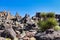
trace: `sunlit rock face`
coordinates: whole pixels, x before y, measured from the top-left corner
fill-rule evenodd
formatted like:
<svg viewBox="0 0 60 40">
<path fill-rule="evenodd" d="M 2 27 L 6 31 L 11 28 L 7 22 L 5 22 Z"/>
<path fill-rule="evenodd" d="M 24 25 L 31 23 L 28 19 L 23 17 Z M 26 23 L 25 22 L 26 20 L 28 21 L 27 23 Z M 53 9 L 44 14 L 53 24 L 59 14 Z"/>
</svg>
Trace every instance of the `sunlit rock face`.
<svg viewBox="0 0 60 40">
<path fill-rule="evenodd" d="M 0 17 L 6 16 L 7 14 L 7 12 L 5 11 L 1 12 L 0 13 Z"/>
<path fill-rule="evenodd" d="M 7 18 L 5 19 L 11 20 L 9 19 L 14 19 L 15 17 L 10 14 L 10 12 L 7 12 Z"/>
<path fill-rule="evenodd" d="M 11 15 L 9 11 L 8 12 L 4 11 L 3 11 L 1 12 L 0 13 L 0 17 L 6 19 L 11 19 L 15 18 L 15 17 Z"/>
</svg>

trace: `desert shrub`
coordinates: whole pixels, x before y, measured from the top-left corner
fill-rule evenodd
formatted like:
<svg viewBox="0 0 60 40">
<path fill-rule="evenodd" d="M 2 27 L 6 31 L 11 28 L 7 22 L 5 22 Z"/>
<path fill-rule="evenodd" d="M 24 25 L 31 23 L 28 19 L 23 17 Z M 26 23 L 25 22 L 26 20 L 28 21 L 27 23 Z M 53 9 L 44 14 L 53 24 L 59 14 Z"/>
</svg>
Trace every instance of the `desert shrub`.
<svg viewBox="0 0 60 40">
<path fill-rule="evenodd" d="M 48 18 L 46 21 L 47 27 L 52 28 L 56 26 L 57 24 L 57 20 L 54 18 Z"/>
<path fill-rule="evenodd" d="M 46 21 L 39 21 L 38 24 L 40 30 L 44 31 L 46 27 Z"/>
<path fill-rule="evenodd" d="M 55 26 L 54 29 L 56 31 L 60 30 L 60 26 Z"/>
<path fill-rule="evenodd" d="M 46 17 L 46 13 L 44 12 L 43 12 L 39 15 L 44 18 Z"/>
<path fill-rule="evenodd" d="M 57 24 L 57 22 L 55 18 L 49 18 L 47 19 L 44 21 L 45 20 L 41 21 L 39 19 L 38 25 L 40 29 L 40 30 L 44 31 L 50 28 L 52 28 L 56 26 Z"/>
<path fill-rule="evenodd" d="M 48 18 L 49 17 L 55 17 L 55 16 L 54 12 L 50 12 L 46 14 Z"/>
</svg>

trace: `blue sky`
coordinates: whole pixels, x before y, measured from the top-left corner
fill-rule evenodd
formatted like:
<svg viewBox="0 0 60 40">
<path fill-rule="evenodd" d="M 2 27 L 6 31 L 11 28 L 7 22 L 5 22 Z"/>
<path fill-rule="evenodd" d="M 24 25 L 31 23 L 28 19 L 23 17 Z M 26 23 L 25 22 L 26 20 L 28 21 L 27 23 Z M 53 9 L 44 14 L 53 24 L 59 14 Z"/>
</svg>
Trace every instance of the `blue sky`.
<svg viewBox="0 0 60 40">
<path fill-rule="evenodd" d="M 37 11 L 38 12 L 54 12 L 59 14 L 60 12 L 60 0 L 0 0 L 0 11 L 5 11 L 3 10 L 10 11 L 12 15 L 15 15 L 17 11 L 19 14 L 19 15 L 24 16 L 26 13 L 30 15 L 31 16 L 35 15 Z"/>
</svg>

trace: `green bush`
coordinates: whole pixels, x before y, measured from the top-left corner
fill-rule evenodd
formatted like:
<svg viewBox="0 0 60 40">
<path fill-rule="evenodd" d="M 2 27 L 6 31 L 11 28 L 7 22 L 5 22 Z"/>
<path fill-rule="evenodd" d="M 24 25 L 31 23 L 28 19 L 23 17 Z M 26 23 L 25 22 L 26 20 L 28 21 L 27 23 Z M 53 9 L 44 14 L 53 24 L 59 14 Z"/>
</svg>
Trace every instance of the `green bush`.
<svg viewBox="0 0 60 40">
<path fill-rule="evenodd" d="M 47 27 L 51 28 L 52 28 L 57 25 L 57 20 L 54 18 L 49 18 L 46 20 L 47 22 L 46 21 Z M 49 27 L 49 26 L 50 26 L 51 27 Z"/>
<path fill-rule="evenodd" d="M 46 17 L 46 13 L 44 12 L 43 12 L 39 15 L 44 18 Z"/>
<path fill-rule="evenodd" d="M 39 21 L 38 23 L 39 29 L 42 29 L 40 30 L 44 31 L 46 27 L 46 21 Z"/>
<path fill-rule="evenodd" d="M 60 26 L 55 26 L 54 29 L 56 31 L 60 30 Z"/>
<path fill-rule="evenodd" d="M 41 21 L 40 22 L 39 20 L 38 25 L 40 29 L 40 30 L 45 31 L 47 29 L 55 27 L 57 24 L 57 22 L 55 18 L 49 18 L 44 21 L 45 20 Z"/>
<path fill-rule="evenodd" d="M 53 12 L 49 12 L 48 14 L 47 12 L 47 17 L 52 17 L 50 18 L 55 17 L 55 14 Z"/>
</svg>

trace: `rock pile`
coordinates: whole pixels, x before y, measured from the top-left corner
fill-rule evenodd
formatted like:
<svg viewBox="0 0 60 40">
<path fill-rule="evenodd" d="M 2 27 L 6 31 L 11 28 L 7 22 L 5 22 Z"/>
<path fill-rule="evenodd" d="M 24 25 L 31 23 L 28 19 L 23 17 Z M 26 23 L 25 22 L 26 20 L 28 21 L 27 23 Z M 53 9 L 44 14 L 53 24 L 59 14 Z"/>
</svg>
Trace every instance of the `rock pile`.
<svg viewBox="0 0 60 40">
<path fill-rule="evenodd" d="M 6 12 L 6 11 L 5 12 L 0 12 L 0 14 L 1 16 L 0 16 L 0 37 L 2 37 L 4 39 L 4 38 L 6 39 L 6 38 L 10 38 L 11 40 L 15 40 L 15 38 L 18 38 L 18 39 L 16 39 L 16 40 L 18 40 L 18 39 L 20 40 L 21 39 L 23 40 L 25 38 L 25 35 L 26 37 L 29 38 L 29 37 L 27 37 L 28 34 L 27 34 L 27 31 L 28 31 L 29 35 L 33 35 L 33 34 L 30 34 L 34 32 L 34 29 L 36 31 L 37 28 L 38 28 L 38 26 L 36 26 L 36 24 L 35 24 L 34 20 L 32 21 L 32 19 L 30 18 L 30 16 L 27 14 L 25 15 L 25 17 L 22 18 L 21 16 L 20 17 L 18 13 L 17 12 L 15 16 L 13 16 L 10 14 L 10 12 Z M 32 30 L 32 31 L 29 30 Z M 30 33 L 30 32 L 32 32 Z M 35 33 L 37 33 L 35 32 Z M 33 36 L 32 36 L 33 37 Z"/>
<path fill-rule="evenodd" d="M 44 32 L 39 31 L 38 33 L 38 29 L 39 29 L 37 24 L 38 20 L 42 17 L 40 15 L 39 17 L 40 13 L 38 13 L 34 16 L 31 18 L 30 19 L 30 15 L 27 14 L 23 17 L 19 16 L 19 14 L 17 12 L 15 16 L 12 16 L 10 13 L 10 12 L 3 11 L 5 12 L 0 12 L 0 40 L 4 40 L 8 39 L 13 40 L 60 40 L 60 31 L 54 31 L 53 29 L 49 29 Z"/>
</svg>

